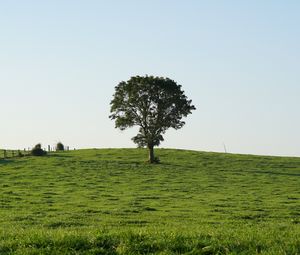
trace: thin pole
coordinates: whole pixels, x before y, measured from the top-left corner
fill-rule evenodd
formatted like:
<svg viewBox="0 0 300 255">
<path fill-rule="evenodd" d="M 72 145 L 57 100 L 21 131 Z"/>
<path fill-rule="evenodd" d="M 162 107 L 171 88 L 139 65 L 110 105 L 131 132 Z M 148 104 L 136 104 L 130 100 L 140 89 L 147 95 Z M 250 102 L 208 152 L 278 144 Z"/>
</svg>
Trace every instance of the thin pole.
<svg viewBox="0 0 300 255">
<path fill-rule="evenodd" d="M 223 145 L 225 153 L 227 153 L 227 151 L 225 143 L 223 143 Z"/>
</svg>

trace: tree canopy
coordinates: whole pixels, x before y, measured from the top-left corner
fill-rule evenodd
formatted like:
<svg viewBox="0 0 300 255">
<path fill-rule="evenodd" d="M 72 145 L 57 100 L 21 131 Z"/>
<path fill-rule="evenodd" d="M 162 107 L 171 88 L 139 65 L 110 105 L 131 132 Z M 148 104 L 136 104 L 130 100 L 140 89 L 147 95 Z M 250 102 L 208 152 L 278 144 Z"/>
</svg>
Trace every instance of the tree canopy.
<svg viewBox="0 0 300 255">
<path fill-rule="evenodd" d="M 115 121 L 115 127 L 124 130 L 130 127 L 139 126 L 139 133 L 131 139 L 140 147 L 147 147 L 149 150 L 149 159 L 150 163 L 155 162 L 154 152 L 153 150 L 154 146 L 159 146 L 164 139 L 163 135 L 168 128 L 180 129 L 186 123 L 181 119 L 186 116 L 196 109 L 191 100 L 188 100 L 181 88 L 176 82 L 168 78 L 149 76 L 135 76 L 130 78 L 127 82 L 123 81 L 118 84 L 115 88 L 115 93 L 111 102 L 111 113 L 110 118 Z"/>
</svg>

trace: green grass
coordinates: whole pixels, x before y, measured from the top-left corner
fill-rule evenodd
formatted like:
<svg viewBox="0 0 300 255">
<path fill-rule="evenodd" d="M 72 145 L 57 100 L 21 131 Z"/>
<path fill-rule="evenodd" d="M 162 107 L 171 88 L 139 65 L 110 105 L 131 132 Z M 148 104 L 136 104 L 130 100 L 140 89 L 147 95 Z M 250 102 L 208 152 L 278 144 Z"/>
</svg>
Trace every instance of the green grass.
<svg viewBox="0 0 300 255">
<path fill-rule="evenodd" d="M 55 153 L 45 157 L 29 157 L 0 160 L 0 254 L 235 254 L 300 254 L 300 158 L 271 157 L 228 154 L 162 149 L 156 151 L 162 163 L 155 165 L 146 164 L 147 151 L 142 149 L 106 149 L 104 150 L 83 150 Z"/>
</svg>

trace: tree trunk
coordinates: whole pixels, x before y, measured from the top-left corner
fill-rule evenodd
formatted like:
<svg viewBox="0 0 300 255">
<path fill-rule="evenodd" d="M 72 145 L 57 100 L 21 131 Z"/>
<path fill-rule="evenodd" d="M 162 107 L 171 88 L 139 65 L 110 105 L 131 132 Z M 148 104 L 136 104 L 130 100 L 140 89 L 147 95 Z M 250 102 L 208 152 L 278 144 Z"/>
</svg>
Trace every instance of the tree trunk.
<svg viewBox="0 0 300 255">
<path fill-rule="evenodd" d="M 148 145 L 149 153 L 149 163 L 154 163 L 155 159 L 154 154 L 154 146 L 150 145 L 149 147 Z"/>
</svg>

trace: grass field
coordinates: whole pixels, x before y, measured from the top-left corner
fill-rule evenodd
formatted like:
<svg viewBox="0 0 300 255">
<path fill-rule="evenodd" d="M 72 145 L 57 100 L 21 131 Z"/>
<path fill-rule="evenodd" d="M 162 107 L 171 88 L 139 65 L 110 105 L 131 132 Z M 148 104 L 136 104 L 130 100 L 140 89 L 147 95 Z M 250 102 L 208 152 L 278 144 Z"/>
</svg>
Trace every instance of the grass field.
<svg viewBox="0 0 300 255">
<path fill-rule="evenodd" d="M 147 151 L 142 149 L 103 149 L 99 150 L 83 150 L 55 153 L 45 157 L 29 157 L 0 160 L 0 254 L 235 254 L 300 254 L 300 158 L 254 156 L 162 149 L 156 151 L 161 160 L 162 164 L 150 165 L 144 162 L 147 157 Z"/>
</svg>

